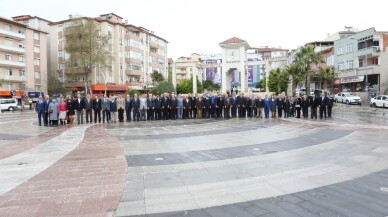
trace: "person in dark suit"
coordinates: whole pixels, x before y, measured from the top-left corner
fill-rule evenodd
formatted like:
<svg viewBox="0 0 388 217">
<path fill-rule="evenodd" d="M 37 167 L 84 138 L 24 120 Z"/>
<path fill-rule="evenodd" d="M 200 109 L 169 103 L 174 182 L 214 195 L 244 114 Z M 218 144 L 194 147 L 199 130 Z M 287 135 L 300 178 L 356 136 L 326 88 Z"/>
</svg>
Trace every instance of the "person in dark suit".
<svg viewBox="0 0 388 217">
<path fill-rule="evenodd" d="M 92 123 L 93 122 L 92 115 L 92 101 L 90 97 L 90 93 L 89 95 L 88 93 L 84 101 L 84 107 L 86 115 L 86 121 L 87 125 L 88 123 Z"/>
<path fill-rule="evenodd" d="M 188 95 L 183 95 L 182 98 L 182 105 L 183 115 L 183 119 L 189 119 L 190 117 L 191 103 L 190 99 Z"/>
<path fill-rule="evenodd" d="M 302 100 L 302 104 L 301 106 L 303 114 L 303 116 L 304 118 L 308 118 L 308 111 L 309 105 L 309 101 L 307 97 L 307 95 L 304 95 Z"/>
<path fill-rule="evenodd" d="M 321 93 L 320 102 L 320 119 L 324 118 L 323 117 L 323 115 L 326 120 L 327 117 L 327 107 L 329 102 L 328 101 L 328 97 L 323 93 Z"/>
<path fill-rule="evenodd" d="M 237 108 L 238 104 L 237 99 L 235 94 L 233 93 L 232 95 L 230 105 L 231 103 L 231 114 L 232 118 L 236 118 L 237 116 Z"/>
<path fill-rule="evenodd" d="M 207 93 L 205 98 L 204 96 L 204 116 L 205 118 L 209 118 L 210 116 L 210 98 L 208 93 Z"/>
<path fill-rule="evenodd" d="M 196 118 L 196 112 L 197 114 L 196 107 L 196 97 L 193 95 L 189 94 L 190 104 L 191 108 L 190 106 L 190 118 Z"/>
<path fill-rule="evenodd" d="M 152 94 L 149 94 L 148 98 L 146 99 L 147 103 L 147 120 L 151 120 L 155 119 L 153 117 L 153 108 L 154 110 L 153 106 L 154 102 L 153 104 L 153 99 Z"/>
<path fill-rule="evenodd" d="M 140 99 L 139 99 L 137 94 L 134 94 L 134 97 L 132 102 L 133 102 L 132 106 L 133 116 L 133 120 L 135 121 L 139 121 L 140 119 Z"/>
<path fill-rule="evenodd" d="M 295 98 L 295 106 L 296 114 L 296 118 L 300 118 L 300 113 L 302 104 L 302 100 L 299 94 L 296 100 Z"/>
<path fill-rule="evenodd" d="M 197 108 L 196 116 L 197 114 L 196 118 L 202 119 L 203 117 L 203 113 L 202 113 L 204 105 L 204 101 L 202 97 L 202 95 L 198 95 L 196 99 L 196 110 Z"/>
<path fill-rule="evenodd" d="M 271 103 L 272 103 L 271 99 L 268 98 L 268 95 L 265 95 L 265 99 L 263 100 L 264 102 L 264 108 L 265 118 L 269 118 L 269 114 L 271 107 Z"/>
<path fill-rule="evenodd" d="M 278 98 L 276 100 L 277 109 L 278 113 L 278 118 L 282 118 L 282 114 L 284 103 L 284 101 L 281 95 L 279 94 Z"/>
<path fill-rule="evenodd" d="M 229 95 L 225 95 L 224 98 L 224 118 L 230 118 L 230 114 L 231 102 L 231 97 L 230 99 Z"/>
<path fill-rule="evenodd" d="M 44 126 L 48 126 L 49 120 L 49 104 L 51 103 L 50 100 L 49 95 L 46 95 L 45 98 L 45 106 L 44 110 L 45 108 L 44 119 Z"/>
<path fill-rule="evenodd" d="M 172 94 L 171 97 L 169 106 L 170 110 L 169 112 L 170 114 L 170 119 L 171 119 L 175 120 L 177 115 L 177 99 L 175 98 L 175 94 Z"/>
<path fill-rule="evenodd" d="M 259 118 L 263 118 L 263 114 L 264 114 L 263 110 L 264 106 L 264 100 L 259 96 L 257 100 L 256 100 L 257 116 Z"/>
<path fill-rule="evenodd" d="M 155 114 L 155 120 L 161 120 L 161 100 L 159 96 L 160 95 L 154 95 L 154 106 L 155 110 L 154 108 Z"/>
<path fill-rule="evenodd" d="M 327 96 L 328 100 L 328 104 L 327 108 L 328 118 L 331 118 L 332 114 L 333 99 L 334 98 L 328 97 Z"/>
<path fill-rule="evenodd" d="M 212 94 L 210 97 L 210 117 L 215 118 L 216 116 L 217 100 L 217 96 L 216 98 L 215 94 Z"/>
<path fill-rule="evenodd" d="M 36 103 L 35 110 L 37 112 L 38 116 L 38 123 L 40 127 L 41 125 L 42 119 L 44 119 L 45 113 L 46 102 L 40 94 L 39 99 Z"/>
<path fill-rule="evenodd" d="M 245 116 L 245 100 L 246 100 L 243 95 L 244 94 L 240 92 L 239 95 L 238 97 L 237 95 L 237 97 L 238 113 L 240 118 L 243 118 L 241 117 Z"/>
<path fill-rule="evenodd" d="M 315 119 L 313 118 L 317 119 L 317 107 L 319 107 L 319 100 L 317 96 L 315 95 L 314 94 L 311 98 L 310 104 L 311 112 L 311 119 Z"/>
<path fill-rule="evenodd" d="M 69 95 L 67 98 L 66 104 L 67 112 L 67 113 L 69 117 L 69 124 L 72 125 L 74 121 L 75 109 L 75 103 L 73 97 Z"/>
<path fill-rule="evenodd" d="M 131 98 L 129 94 L 126 96 L 125 103 L 126 119 L 127 122 L 130 122 L 132 118 L 131 117 L 131 113 L 133 104 L 133 100 Z"/>
<path fill-rule="evenodd" d="M 289 116 L 290 107 L 291 105 L 289 97 L 287 96 L 284 102 L 283 103 L 284 118 L 288 118 Z"/>
<path fill-rule="evenodd" d="M 95 98 L 92 103 L 92 107 L 94 111 L 94 123 L 97 123 L 97 119 L 98 117 L 98 122 L 101 123 L 101 113 L 102 107 L 101 100 L 96 94 Z"/>
<path fill-rule="evenodd" d="M 77 120 L 78 124 L 83 124 L 83 112 L 85 109 L 84 101 L 82 97 L 81 98 L 81 94 L 78 93 L 77 95 L 77 99 L 74 100 L 74 103 L 75 109 L 77 113 Z"/>
<path fill-rule="evenodd" d="M 164 120 L 165 120 L 169 119 L 170 103 L 170 99 L 167 94 L 168 93 L 164 93 L 161 104 L 162 104 L 162 113 L 163 111 L 162 115 Z"/>
<path fill-rule="evenodd" d="M 217 112 L 216 117 L 218 118 L 222 118 L 223 111 L 225 104 L 224 100 L 224 96 L 220 94 L 218 95 L 217 104 L 217 110 L 216 114 Z"/>
</svg>

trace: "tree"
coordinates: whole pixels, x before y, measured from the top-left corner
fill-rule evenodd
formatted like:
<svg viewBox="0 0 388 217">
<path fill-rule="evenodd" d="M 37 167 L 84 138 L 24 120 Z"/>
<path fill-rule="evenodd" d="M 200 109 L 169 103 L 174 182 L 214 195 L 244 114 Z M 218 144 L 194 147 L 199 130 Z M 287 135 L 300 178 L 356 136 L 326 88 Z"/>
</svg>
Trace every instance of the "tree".
<svg viewBox="0 0 388 217">
<path fill-rule="evenodd" d="M 151 75 L 150 76 L 154 85 L 155 86 L 159 84 L 160 82 L 164 81 L 164 78 L 162 74 L 155 70 L 151 73 Z"/>
<path fill-rule="evenodd" d="M 65 61 L 66 70 L 72 73 L 83 72 L 85 76 L 86 84 L 86 93 L 88 89 L 88 77 L 92 70 L 97 67 L 104 68 L 109 68 L 112 58 L 110 50 L 109 52 L 110 35 L 103 35 L 100 31 L 100 26 L 95 20 L 86 18 L 76 18 L 71 21 L 70 25 L 64 29 L 65 45 L 65 52 L 70 55 Z"/>
<path fill-rule="evenodd" d="M 309 45 L 302 47 L 295 55 L 295 59 L 294 63 L 297 64 L 297 65 L 300 70 L 305 76 L 306 81 L 305 85 L 306 89 L 306 92 L 309 97 L 310 94 L 310 88 L 311 78 L 312 66 L 314 65 L 318 65 L 321 63 L 323 63 L 323 59 L 321 53 L 316 53 L 314 50 L 314 46 L 310 45 Z"/>
<path fill-rule="evenodd" d="M 221 87 L 217 84 L 214 84 L 213 81 L 209 80 L 207 80 L 203 82 L 203 89 L 207 90 L 208 91 L 216 91 L 220 90 Z"/>
<path fill-rule="evenodd" d="M 193 78 L 189 79 L 185 79 L 178 83 L 176 89 L 178 94 L 182 94 L 193 93 Z M 201 92 L 203 90 L 202 85 L 197 79 L 197 88 L 198 92 Z"/>
<path fill-rule="evenodd" d="M 49 95 L 57 94 L 61 94 L 65 95 L 68 91 L 67 88 L 65 88 L 63 83 L 59 81 L 56 77 L 49 75 L 47 81 L 47 90 Z"/>
<path fill-rule="evenodd" d="M 286 70 L 285 69 L 277 68 L 275 69 L 273 69 L 270 71 L 269 80 L 268 84 L 271 92 L 276 92 L 279 94 L 283 91 L 287 89 L 288 79 L 289 76 L 288 75 Z"/>
<path fill-rule="evenodd" d="M 155 94 L 159 95 L 163 93 L 170 93 L 175 91 L 172 83 L 167 81 L 164 81 L 160 83 L 159 84 L 156 88 L 154 88 L 151 90 L 152 94 L 157 95 Z"/>
<path fill-rule="evenodd" d="M 301 83 L 303 81 L 304 77 L 304 76 L 301 69 L 299 68 L 297 64 L 293 63 L 289 64 L 286 69 L 288 75 L 291 76 L 292 84 L 292 95 L 294 96 L 296 95 L 296 91 L 295 90 L 297 85 Z"/>
<path fill-rule="evenodd" d="M 323 67 L 319 67 L 318 73 L 319 83 L 320 88 L 322 88 L 321 85 L 322 81 L 323 83 L 323 89 L 327 89 L 328 88 L 328 84 L 333 82 L 337 77 L 334 68 L 330 66 L 325 66 Z"/>
</svg>

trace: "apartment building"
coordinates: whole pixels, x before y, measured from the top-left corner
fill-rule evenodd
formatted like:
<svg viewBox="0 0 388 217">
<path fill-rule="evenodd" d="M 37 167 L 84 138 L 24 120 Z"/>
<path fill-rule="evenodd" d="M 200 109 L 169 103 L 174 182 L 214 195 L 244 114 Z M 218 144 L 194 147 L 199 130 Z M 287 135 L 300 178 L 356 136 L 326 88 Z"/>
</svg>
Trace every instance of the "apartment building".
<svg viewBox="0 0 388 217">
<path fill-rule="evenodd" d="M 131 89 L 143 90 L 145 86 L 146 88 L 152 87 L 150 75 L 154 70 L 160 73 L 167 79 L 168 71 L 168 60 L 167 55 L 168 49 L 168 41 L 156 35 L 151 31 L 145 28 L 129 24 L 127 20 L 123 21 L 123 18 L 113 13 L 101 15 L 93 18 L 89 17 L 83 17 L 83 19 L 93 19 L 100 27 L 100 33 L 104 35 L 110 35 L 111 39 L 108 46 L 112 57 L 111 67 L 107 68 L 95 68 L 88 78 L 88 85 L 93 93 L 98 94 L 102 91 L 96 87 L 106 87 L 118 93 Z M 69 55 L 65 51 L 63 31 L 74 20 L 70 15 L 68 19 L 57 22 L 50 23 L 50 57 L 51 61 L 50 70 L 59 78 L 65 82 L 65 86 L 75 91 L 84 91 L 86 79 L 82 72 L 78 73 L 69 73 L 65 68 L 65 62 Z M 96 83 L 101 85 L 94 86 Z"/>
<path fill-rule="evenodd" d="M 1 17 L 0 18 L 0 79 L 2 84 L 0 87 L 0 97 L 9 97 L 20 98 L 29 92 L 43 92 L 47 93 L 47 33 L 39 29 L 31 27 L 25 24 Z"/>
<path fill-rule="evenodd" d="M 360 31 L 338 40 L 334 41 L 334 63 L 339 79 L 338 83 L 340 91 L 344 91 L 361 92 L 358 94 L 366 96 L 369 89 L 378 92 L 382 91 L 381 83 L 388 82 L 388 32 L 376 31 L 375 28 L 370 28 L 363 31 Z"/>
<path fill-rule="evenodd" d="M 190 57 L 181 57 L 176 60 L 175 65 L 176 75 L 176 79 L 178 83 L 182 80 L 187 79 L 191 79 L 194 74 L 201 83 L 202 81 L 202 65 L 200 55 L 196 53 L 192 53 Z"/>
</svg>

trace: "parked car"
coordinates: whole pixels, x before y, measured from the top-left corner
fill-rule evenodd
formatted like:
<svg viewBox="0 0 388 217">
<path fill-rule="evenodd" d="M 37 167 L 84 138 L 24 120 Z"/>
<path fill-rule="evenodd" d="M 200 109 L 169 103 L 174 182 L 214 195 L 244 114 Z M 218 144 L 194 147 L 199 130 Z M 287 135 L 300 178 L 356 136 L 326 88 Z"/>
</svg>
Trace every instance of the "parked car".
<svg viewBox="0 0 388 217">
<path fill-rule="evenodd" d="M 6 111 L 4 110 L 12 111 L 16 110 L 18 108 L 16 99 L 14 98 L 3 98 L 5 99 L 0 99 L 0 108 L 1 112 Z"/>
<path fill-rule="evenodd" d="M 373 98 L 371 98 L 370 105 L 372 107 L 388 107 L 388 95 L 379 95 L 381 96 L 377 96 Z"/>
<path fill-rule="evenodd" d="M 350 92 L 341 92 L 334 96 L 334 98 L 335 102 L 339 102 L 349 104 L 356 104 L 361 105 L 362 101 L 360 97 Z"/>
</svg>

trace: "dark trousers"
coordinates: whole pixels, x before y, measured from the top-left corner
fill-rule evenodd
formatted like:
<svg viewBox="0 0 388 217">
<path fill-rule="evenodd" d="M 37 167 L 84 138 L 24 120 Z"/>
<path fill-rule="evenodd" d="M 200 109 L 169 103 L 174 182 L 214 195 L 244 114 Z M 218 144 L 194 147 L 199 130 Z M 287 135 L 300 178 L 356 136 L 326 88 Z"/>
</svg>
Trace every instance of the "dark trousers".
<svg viewBox="0 0 388 217">
<path fill-rule="evenodd" d="M 77 110 L 77 118 L 78 124 L 83 124 L 83 110 Z"/>
<path fill-rule="evenodd" d="M 159 108 L 157 108 L 154 110 L 155 114 L 155 120 L 160 120 L 161 118 L 161 109 Z"/>
<path fill-rule="evenodd" d="M 210 116 L 210 109 L 208 106 L 206 109 L 205 107 L 205 111 L 204 114 L 205 118 L 209 118 Z"/>
<path fill-rule="evenodd" d="M 224 110 L 224 118 L 230 118 L 230 106 L 226 106 Z"/>
<path fill-rule="evenodd" d="M 332 114 L 332 106 L 328 106 L 327 109 L 328 117 L 330 118 Z"/>
<path fill-rule="evenodd" d="M 163 119 L 165 120 L 169 119 L 169 114 L 170 116 L 169 112 L 169 108 L 165 107 L 163 110 Z"/>
<path fill-rule="evenodd" d="M 126 109 L 126 118 L 127 122 L 131 121 L 131 109 L 127 108 L 129 109 Z"/>
<path fill-rule="evenodd" d="M 152 116 L 153 112 L 153 109 L 152 108 L 148 108 L 147 113 L 147 120 L 153 120 L 153 114 Z"/>
<path fill-rule="evenodd" d="M 41 125 L 42 119 L 44 119 L 45 113 L 46 112 L 39 112 L 38 115 L 38 123 L 40 127 Z"/>
<path fill-rule="evenodd" d="M 194 106 L 191 110 L 191 116 L 192 118 L 196 118 L 197 116 L 197 110 Z"/>
<path fill-rule="evenodd" d="M 269 118 L 270 107 L 264 107 L 265 118 Z"/>
<path fill-rule="evenodd" d="M 101 111 L 99 110 L 94 110 L 94 122 L 97 123 L 97 118 L 98 116 L 98 121 L 100 124 L 101 120 Z"/>
<path fill-rule="evenodd" d="M 308 107 L 304 107 L 302 108 L 303 110 L 303 116 L 304 118 L 308 118 Z"/>
<path fill-rule="evenodd" d="M 103 112 L 103 122 L 105 122 L 105 118 L 108 123 L 109 123 L 110 117 L 109 118 L 110 114 L 110 111 L 106 109 L 104 109 Z"/>
<path fill-rule="evenodd" d="M 217 109 L 217 118 L 222 118 L 222 107 L 220 108 L 219 106 Z"/>
<path fill-rule="evenodd" d="M 231 109 L 231 114 L 232 118 L 236 118 L 237 112 L 237 107 L 234 107 L 234 105 Z"/>
<path fill-rule="evenodd" d="M 140 117 L 140 114 L 139 109 L 135 108 L 134 110 L 133 108 L 133 120 L 135 121 L 139 121 Z"/>
<path fill-rule="evenodd" d="M 296 108 L 296 116 L 297 114 L 296 118 L 300 118 L 300 111 L 301 109 L 300 108 Z"/>
<path fill-rule="evenodd" d="M 288 110 L 284 110 L 284 118 L 288 118 L 289 116 L 289 111 Z"/>
<path fill-rule="evenodd" d="M 118 118 L 119 122 L 123 122 L 124 120 L 124 109 L 120 108 L 119 110 L 118 108 Z"/>
<path fill-rule="evenodd" d="M 84 111 L 86 111 L 86 123 L 90 123 L 88 122 L 92 123 L 93 122 L 92 119 L 93 121 L 92 116 L 92 111 L 93 110 L 89 109 Z"/>
<path fill-rule="evenodd" d="M 48 112 L 44 112 L 44 116 L 43 117 L 44 121 L 44 125 L 48 125 L 49 115 L 49 113 Z"/>
<path fill-rule="evenodd" d="M 216 106 L 211 106 L 210 116 L 214 118 L 216 117 Z"/>
<path fill-rule="evenodd" d="M 174 119 L 176 119 L 177 109 L 175 108 L 171 108 L 169 114 L 170 112 L 170 119 L 176 120 Z"/>
<path fill-rule="evenodd" d="M 281 118 L 282 116 L 282 108 L 278 108 L 277 111 L 278 109 L 278 118 Z"/>
<path fill-rule="evenodd" d="M 327 115 L 326 112 L 326 106 L 320 106 L 320 117 L 322 120 L 324 114 L 324 118 L 328 117 L 325 115 Z"/>
<path fill-rule="evenodd" d="M 317 108 L 315 107 L 311 107 L 311 116 L 312 120 L 313 118 L 317 119 Z"/>
</svg>

